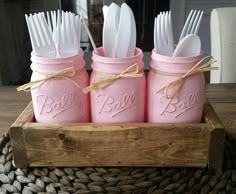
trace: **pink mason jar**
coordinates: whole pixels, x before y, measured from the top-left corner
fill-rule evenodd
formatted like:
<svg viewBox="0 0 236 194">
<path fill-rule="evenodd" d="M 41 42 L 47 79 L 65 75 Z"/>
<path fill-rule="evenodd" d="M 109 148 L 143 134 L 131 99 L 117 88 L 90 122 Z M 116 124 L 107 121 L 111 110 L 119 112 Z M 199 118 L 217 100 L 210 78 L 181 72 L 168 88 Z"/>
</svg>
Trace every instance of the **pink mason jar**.
<svg viewBox="0 0 236 194">
<path fill-rule="evenodd" d="M 142 59 L 144 55 L 140 49 L 136 48 L 134 56 L 125 58 L 110 58 L 104 57 L 103 50 L 102 48 L 98 48 L 98 54 L 93 53 L 92 60 L 93 60 L 92 67 L 93 70 L 91 75 L 90 82 L 90 86 L 95 86 L 90 90 L 91 104 L 91 108 L 92 122 L 97 123 L 114 123 L 137 122 L 144 122 L 145 112 L 145 100 L 146 80 L 145 75 L 143 70 L 144 64 Z"/>
<path fill-rule="evenodd" d="M 31 68 L 33 71 L 31 78 L 31 83 L 34 83 L 31 88 L 31 92 L 33 105 L 35 116 L 36 122 L 51 123 L 74 122 L 86 122 L 90 121 L 90 117 L 89 96 L 83 93 L 82 89 L 89 85 L 89 79 L 88 74 L 85 68 L 85 63 L 83 59 L 83 53 L 82 48 L 78 55 L 66 58 L 58 58 L 54 59 L 44 58 L 33 55 L 31 57 L 32 65 L 31 63 Z"/>
<path fill-rule="evenodd" d="M 151 123 L 197 123 L 201 122 L 204 101 L 205 95 L 205 81 L 203 73 L 199 73 L 189 76 L 185 78 L 181 79 L 180 78 L 185 74 L 196 64 L 203 58 L 202 54 L 198 56 L 190 57 L 172 57 L 160 55 L 153 51 L 151 57 L 150 70 L 148 74 L 147 89 L 147 121 Z M 174 84 L 170 84 L 171 82 L 180 79 L 180 80 Z M 169 83 L 169 87 L 159 90 L 168 85 Z"/>
</svg>

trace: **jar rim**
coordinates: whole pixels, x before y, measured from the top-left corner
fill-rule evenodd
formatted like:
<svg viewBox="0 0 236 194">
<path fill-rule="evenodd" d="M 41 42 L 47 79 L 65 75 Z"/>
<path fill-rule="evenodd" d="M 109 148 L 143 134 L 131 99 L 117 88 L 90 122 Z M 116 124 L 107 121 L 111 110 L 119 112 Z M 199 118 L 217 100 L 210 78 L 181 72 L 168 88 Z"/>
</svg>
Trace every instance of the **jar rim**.
<svg viewBox="0 0 236 194">
<path fill-rule="evenodd" d="M 31 62 L 32 60 L 31 66 L 30 66 L 33 71 L 37 71 L 43 73 L 48 74 L 60 71 L 66 68 L 71 67 L 72 67 L 76 70 L 84 68 L 85 64 L 85 62 L 83 58 L 83 51 L 81 48 L 79 52 L 77 55 L 69 57 L 63 58 L 48 58 L 37 56 L 33 53 L 31 53 Z"/>
<path fill-rule="evenodd" d="M 191 57 L 178 57 L 166 56 L 156 53 L 153 49 L 150 64 L 151 68 L 155 69 L 156 70 L 164 72 L 177 73 L 185 73 L 191 69 L 189 68 L 191 68 L 203 58 L 203 52 L 200 53 L 200 55 Z"/>
<path fill-rule="evenodd" d="M 154 60 L 155 60 L 171 64 L 171 63 L 180 64 L 189 63 L 202 59 L 204 54 L 203 55 L 203 51 L 201 51 L 199 55 L 195 56 L 187 57 L 176 57 L 163 55 L 156 53 L 154 49 L 152 51 L 151 59 Z"/>
<path fill-rule="evenodd" d="M 77 61 L 81 59 L 84 55 L 84 53 L 82 49 L 80 47 L 79 53 L 76 55 L 68 57 L 60 58 L 48 58 L 40 56 L 35 55 L 32 51 L 31 54 L 31 61 L 36 63 L 43 64 L 59 64 L 64 63 Z"/>
<path fill-rule="evenodd" d="M 98 53 L 97 53 L 94 51 L 93 50 L 92 56 L 92 60 L 100 63 L 113 63 L 111 64 L 116 63 L 125 63 L 129 62 L 128 63 L 136 60 L 143 57 L 143 53 L 141 49 L 137 47 L 135 48 L 135 52 L 134 56 L 127 57 L 121 58 L 116 58 L 106 57 L 104 56 L 103 47 L 98 47 L 100 48 L 97 48 Z"/>
</svg>

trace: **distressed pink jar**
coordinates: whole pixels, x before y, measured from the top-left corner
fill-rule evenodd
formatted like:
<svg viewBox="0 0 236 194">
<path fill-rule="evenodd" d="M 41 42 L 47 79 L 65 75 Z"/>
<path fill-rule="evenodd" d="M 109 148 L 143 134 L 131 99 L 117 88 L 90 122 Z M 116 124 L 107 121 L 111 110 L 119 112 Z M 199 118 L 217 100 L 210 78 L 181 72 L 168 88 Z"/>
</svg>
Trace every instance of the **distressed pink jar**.
<svg viewBox="0 0 236 194">
<path fill-rule="evenodd" d="M 114 81 L 108 86 L 101 89 L 91 90 L 90 94 L 91 100 L 91 108 L 92 122 L 97 123 L 114 123 L 137 122 L 144 122 L 145 112 L 145 103 L 146 81 L 145 75 L 143 70 L 144 64 L 142 59 L 144 55 L 140 49 L 136 48 L 134 56 L 125 58 L 110 58 L 104 57 L 103 50 L 102 48 L 98 48 L 98 54 L 94 53 L 93 52 L 92 61 L 93 59 L 92 68 L 93 69 L 90 80 L 90 84 L 100 80 L 108 78 L 119 74 L 126 69 L 132 65 L 136 64 L 138 68 L 138 74 L 141 74 L 140 77 L 136 77 L 132 78 L 129 77 L 125 78 L 121 78 Z"/>
<path fill-rule="evenodd" d="M 147 121 L 153 123 L 197 123 L 201 122 L 204 101 L 205 95 L 205 81 L 203 73 L 196 74 L 185 78 L 182 86 L 173 97 L 174 90 L 179 86 L 170 86 L 167 90 L 168 97 L 164 94 L 164 90 L 158 91 L 163 87 L 174 81 L 191 69 L 195 64 L 203 58 L 202 54 L 198 56 L 190 57 L 170 57 L 157 54 L 153 50 L 150 65 L 150 70 L 148 74 L 147 83 L 148 87 L 147 88 Z"/>
<path fill-rule="evenodd" d="M 81 49 L 78 55 L 66 58 L 60 58 L 52 59 L 44 58 L 32 55 L 31 60 L 32 61 L 31 68 L 33 71 L 31 78 L 31 81 L 40 80 L 53 75 L 67 68 L 71 68 L 72 72 L 64 73 L 47 80 L 42 84 L 34 89 L 31 90 L 32 99 L 36 122 L 49 123 L 76 122 L 86 122 L 90 121 L 89 96 L 83 93 L 82 89 L 88 85 L 89 81 L 88 73 L 85 68 L 85 63 L 83 59 L 83 52 Z M 73 68 L 74 70 L 74 76 L 73 74 Z"/>
</svg>

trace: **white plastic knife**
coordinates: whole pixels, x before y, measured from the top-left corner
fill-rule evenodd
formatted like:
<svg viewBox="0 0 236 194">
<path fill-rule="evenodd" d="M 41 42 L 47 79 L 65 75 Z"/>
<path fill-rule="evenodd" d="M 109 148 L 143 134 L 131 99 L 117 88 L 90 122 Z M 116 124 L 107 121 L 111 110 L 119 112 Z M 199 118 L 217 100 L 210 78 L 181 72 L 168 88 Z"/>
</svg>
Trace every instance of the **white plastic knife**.
<svg viewBox="0 0 236 194">
<path fill-rule="evenodd" d="M 103 33 L 103 46 L 104 56 L 114 58 L 115 56 L 116 41 L 117 27 L 117 11 L 116 11 L 118 6 L 114 3 L 112 3 L 109 7 L 106 14 L 106 19 L 104 20 Z"/>
<path fill-rule="evenodd" d="M 107 13 L 109 7 L 106 5 L 104 5 L 102 9 L 103 11 L 103 16 L 104 20 L 105 20 Z"/>
<path fill-rule="evenodd" d="M 132 26 L 133 24 L 132 19 L 132 15 L 131 15 L 129 6 L 125 3 L 123 3 L 121 7 L 120 17 L 118 29 L 117 36 L 117 41 L 116 48 L 115 57 L 119 58 L 123 58 L 127 56 L 128 55 L 132 37 Z M 136 37 L 135 38 L 136 40 Z"/>
<path fill-rule="evenodd" d="M 136 46 L 136 25 L 134 16 L 132 11 L 130 7 L 128 6 L 129 11 L 131 16 L 131 38 L 129 47 L 126 57 L 129 57 L 134 55 L 134 53 Z"/>
</svg>

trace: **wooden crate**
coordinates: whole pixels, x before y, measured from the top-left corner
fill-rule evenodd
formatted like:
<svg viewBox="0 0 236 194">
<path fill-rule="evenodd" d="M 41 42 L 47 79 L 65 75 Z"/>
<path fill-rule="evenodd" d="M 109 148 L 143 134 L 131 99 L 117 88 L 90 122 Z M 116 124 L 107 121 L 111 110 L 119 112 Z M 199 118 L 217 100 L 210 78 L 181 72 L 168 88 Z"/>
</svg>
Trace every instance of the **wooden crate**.
<svg viewBox="0 0 236 194">
<path fill-rule="evenodd" d="M 30 103 L 10 128 L 10 135 L 13 151 L 14 160 L 17 167 L 38 166 L 136 166 L 169 167 L 200 167 L 221 168 L 223 162 L 224 140 L 225 134 L 222 126 L 215 112 L 210 104 L 205 104 L 204 108 L 203 123 L 197 124 L 161 124 L 139 123 L 115 124 L 74 123 L 66 124 L 46 124 L 33 122 L 34 118 L 32 104 Z"/>
</svg>

